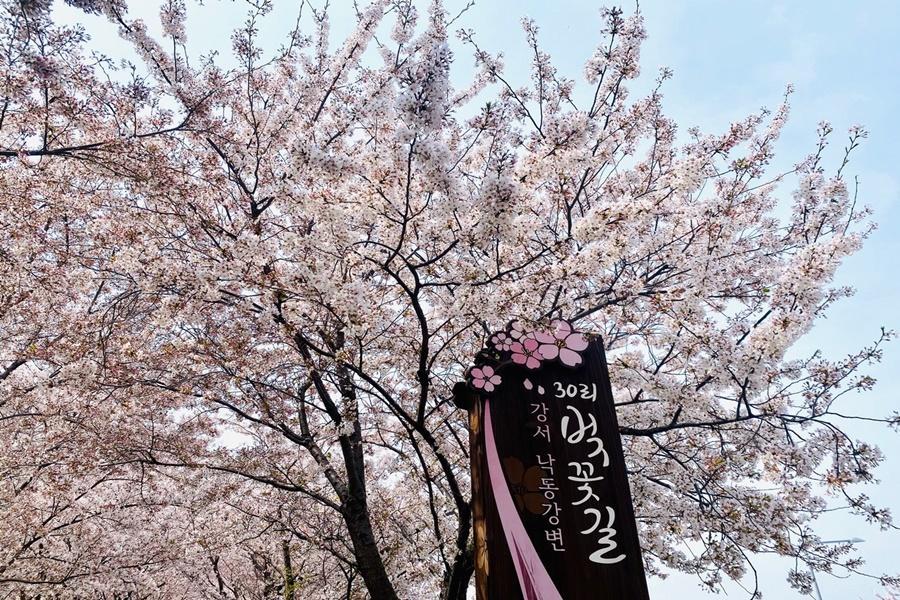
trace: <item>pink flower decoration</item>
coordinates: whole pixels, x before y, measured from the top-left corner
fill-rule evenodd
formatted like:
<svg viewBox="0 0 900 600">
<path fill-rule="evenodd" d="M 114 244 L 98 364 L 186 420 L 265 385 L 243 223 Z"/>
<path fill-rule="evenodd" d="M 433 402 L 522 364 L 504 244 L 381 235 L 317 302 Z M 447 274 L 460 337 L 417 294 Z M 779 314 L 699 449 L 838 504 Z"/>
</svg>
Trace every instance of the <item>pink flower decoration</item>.
<svg viewBox="0 0 900 600">
<path fill-rule="evenodd" d="M 537 369 L 540 365 L 540 358 L 538 354 L 538 343 L 536 339 L 531 338 L 527 338 L 520 341 L 514 342 L 511 346 L 511 359 L 515 364 L 524 365 L 530 369 Z"/>
<path fill-rule="evenodd" d="M 524 329 L 524 327 L 522 323 L 518 321 L 514 321 L 510 327 L 510 335 L 514 341 L 522 341 L 530 336 Z"/>
<path fill-rule="evenodd" d="M 568 366 L 576 366 L 582 363 L 582 359 L 579 353 L 585 350 L 589 344 L 586 339 L 581 333 L 573 332 L 570 324 L 565 321 L 557 320 L 552 322 L 549 331 L 535 331 L 535 338 L 540 344 L 538 352 L 543 359 L 550 360 L 558 358 L 564 364 Z"/>
<path fill-rule="evenodd" d="M 503 351 L 509 351 L 514 341 L 511 337 L 504 332 L 498 332 L 491 338 L 491 342 L 494 347 L 498 350 Z"/>
<path fill-rule="evenodd" d="M 497 385 L 501 384 L 501 379 L 500 375 L 495 373 L 494 368 L 490 366 L 485 366 L 473 368 L 470 373 L 473 387 L 489 392 L 493 391 Z"/>
</svg>

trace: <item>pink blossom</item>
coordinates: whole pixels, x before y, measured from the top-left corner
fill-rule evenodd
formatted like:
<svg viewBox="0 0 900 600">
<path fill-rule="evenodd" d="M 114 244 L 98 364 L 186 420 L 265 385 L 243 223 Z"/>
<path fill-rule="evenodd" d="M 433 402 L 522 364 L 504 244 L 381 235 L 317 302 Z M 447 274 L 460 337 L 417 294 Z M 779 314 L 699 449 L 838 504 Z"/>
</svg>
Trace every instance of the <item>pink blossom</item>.
<svg viewBox="0 0 900 600">
<path fill-rule="evenodd" d="M 520 342 L 514 342 L 511 347 L 512 356 L 511 357 L 513 362 L 520 365 L 524 365 L 530 369 L 535 369 L 540 366 L 540 358 L 538 354 L 538 343 L 536 339 L 529 337 Z"/>
<path fill-rule="evenodd" d="M 824 514 L 827 492 L 872 482 L 882 454 L 841 431 L 845 419 L 815 419 L 839 400 L 852 418 L 863 405 L 846 393 L 872 388 L 866 364 L 878 362 L 888 331 L 867 348 L 841 349 L 835 362 L 785 353 L 848 288 L 832 286 L 837 267 L 864 241 L 874 223 L 853 201 L 847 176 L 815 159 L 833 128 L 824 123 L 810 158 L 773 156 L 789 107 L 753 114 L 708 135 L 695 128 L 684 138 L 646 79 L 631 97 L 623 91 L 640 71 L 641 15 L 607 9 L 586 74 L 597 105 L 576 110 L 565 64 L 552 65 L 531 22 L 526 25 L 530 71 L 506 88 L 502 57 L 481 49 L 485 35 L 464 31 L 458 49 L 478 65 L 461 90 L 450 81 L 450 20 L 442 1 L 378 0 L 339 25 L 350 37 L 334 37 L 324 10 L 311 17 L 301 41 L 289 33 L 284 59 L 264 60 L 257 33 L 271 2 L 257 2 L 252 27 L 240 22 L 226 63 L 194 54 L 185 0 L 162 1 L 162 36 L 135 16 L 141 0 L 65 0 L 68 6 L 113 18 L 125 45 L 111 59 L 137 58 L 139 77 L 108 86 L 103 64 L 92 57 L 106 42 L 60 34 L 52 0 L 6 0 L 1 8 L 5 111 L 0 136 L 3 230 L 0 250 L 15 266 L 0 266 L 0 443 L 0 464 L 15 464 L 16 486 L 0 484 L 2 582 L 26 581 L 30 597 L 159 596 L 156 582 L 166 581 L 166 597 L 198 600 L 207 584 L 192 575 L 210 571 L 203 540 L 217 538 L 216 560 L 236 597 L 251 597 L 261 580 L 239 539 L 249 539 L 262 564 L 280 564 L 296 552 L 296 598 L 333 599 L 344 585 L 334 553 L 285 537 L 265 519 L 287 502 L 299 509 L 291 523 L 314 539 L 371 535 L 365 519 L 348 525 L 337 511 L 299 511 L 322 495 L 338 499 L 348 478 L 332 476 L 317 449 L 371 487 L 362 515 L 375 521 L 378 543 L 371 557 L 345 556 L 385 593 L 356 586 L 356 596 L 433 597 L 422 591 L 442 586 L 438 552 L 443 535 L 466 534 L 470 521 L 451 514 L 410 539 L 405 523 L 430 521 L 435 507 L 454 507 L 453 491 L 466 484 L 468 419 L 450 413 L 447 389 L 483 337 L 491 340 L 463 379 L 474 395 L 509 391 L 525 411 L 529 400 L 566 404 L 540 366 L 587 363 L 586 339 L 548 317 L 539 342 L 532 319 L 552 309 L 592 315 L 586 325 L 613 345 L 616 395 L 643 408 L 618 411 L 621 426 L 643 436 L 628 436 L 629 466 L 646 473 L 669 474 L 674 457 L 689 456 L 691 473 L 636 497 L 640 514 L 678 514 L 681 527 L 644 519 L 638 523 L 650 568 L 743 574 L 743 552 L 770 545 L 823 568 L 846 562 L 838 555 L 823 558 L 791 525 Z M 230 470 L 186 469 L 147 479 L 139 463 L 118 465 L 116 481 L 106 482 L 106 454 L 148 455 L 155 452 Z M 406 431 L 430 443 L 422 461 L 366 450 L 402 444 Z M 677 548 L 710 534 L 720 542 L 714 550 L 683 561 Z M 890 513 L 853 493 L 857 511 L 888 529 Z M 716 492 L 699 503 L 682 489 L 690 479 L 715 482 Z M 498 361 L 515 362 L 523 384 L 500 381 Z M 314 410 L 346 384 L 366 389 L 334 398 L 340 410 Z M 518 100 L 541 104 L 543 121 L 535 122 Z M 388 30 L 396 18 L 393 51 L 374 39 Z M 777 162 L 796 165 L 796 177 L 766 170 Z M 481 324 L 516 317 L 500 335 Z M 53 540 L 27 547 L 35 532 L 51 532 Z M 864 133 L 853 128 L 845 152 L 855 149 Z M 244 118 L 258 114 L 263 97 L 270 123 Z M 477 562 L 485 567 L 484 535 L 478 535 Z M 397 556 L 410 563 L 407 576 L 395 572 Z M 226 41 L 231 32 L 198 22 Z M 54 102 L 35 102 L 52 88 Z M 430 3 L 426 24 L 416 13 Z M 745 526 L 749 510 L 760 528 Z M 900 427 L 898 414 L 882 420 Z"/>
<path fill-rule="evenodd" d="M 582 363 L 582 359 L 579 353 L 587 348 L 588 342 L 581 333 L 573 332 L 570 324 L 562 320 L 552 321 L 549 331 L 535 331 L 535 338 L 540 344 L 538 351 L 541 357 L 548 360 L 558 359 L 564 364 L 570 366 L 576 366 Z"/>
<path fill-rule="evenodd" d="M 518 341 L 522 341 L 531 335 L 530 333 L 525 331 L 523 324 L 519 321 L 514 321 L 510 327 L 510 335 L 514 340 Z"/>
<path fill-rule="evenodd" d="M 498 332 L 491 338 L 491 342 L 496 349 L 502 351 L 509 351 L 511 348 L 514 341 L 511 337 L 504 332 Z"/>
<path fill-rule="evenodd" d="M 472 369 L 471 374 L 473 387 L 489 392 L 493 391 L 497 385 L 501 384 L 501 379 L 500 375 L 495 373 L 494 368 L 490 366 L 477 367 Z"/>
</svg>

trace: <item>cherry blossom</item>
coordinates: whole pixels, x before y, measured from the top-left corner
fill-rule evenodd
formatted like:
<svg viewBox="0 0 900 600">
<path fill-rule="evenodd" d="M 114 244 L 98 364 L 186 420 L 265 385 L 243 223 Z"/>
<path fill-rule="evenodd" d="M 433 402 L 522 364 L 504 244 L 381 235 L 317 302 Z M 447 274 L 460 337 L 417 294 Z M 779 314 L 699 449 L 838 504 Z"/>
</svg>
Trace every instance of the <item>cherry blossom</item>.
<svg viewBox="0 0 900 600">
<path fill-rule="evenodd" d="M 539 329 L 535 331 L 535 338 L 539 343 L 538 352 L 544 359 L 549 360 L 559 359 L 562 363 L 568 366 L 576 366 L 582 363 L 580 352 L 584 351 L 588 345 L 587 339 L 581 333 L 573 332 L 570 324 L 565 321 L 557 320 L 551 323 L 549 331 L 544 331 Z"/>
<path fill-rule="evenodd" d="M 497 349 L 501 351 L 510 351 L 515 341 L 511 336 L 505 332 L 498 332 L 491 337 L 491 344 Z"/>
<path fill-rule="evenodd" d="M 807 156 L 790 157 L 790 173 L 771 166 L 789 113 L 790 89 L 767 110 L 739 115 L 717 132 L 683 128 L 662 106 L 669 70 L 653 81 L 641 75 L 642 16 L 604 8 L 582 78 L 557 68 L 541 40 L 552 32 L 529 20 L 513 59 L 491 52 L 490 32 L 475 31 L 439 1 L 379 0 L 361 6 L 337 28 L 322 3 L 299 3 L 282 45 L 260 37 L 277 29 L 270 0 L 239 3 L 247 13 L 235 31 L 226 31 L 213 3 L 164 0 L 142 21 L 128 0 L 68 0 L 60 12 L 47 0 L 0 0 L 0 229 L 0 555 L 0 596 L 20 598 L 375 598 L 466 598 L 478 554 L 472 542 L 468 416 L 449 401 L 474 359 L 484 393 L 502 384 L 503 368 L 538 368 L 549 360 L 575 365 L 586 334 L 604 339 L 647 571 L 652 575 L 683 571 L 707 588 L 752 574 L 755 555 L 777 553 L 804 567 L 861 569 L 856 548 L 828 549 L 817 534 L 819 516 L 838 509 L 884 527 L 894 527 L 890 511 L 868 499 L 884 455 L 842 428 L 875 384 L 867 372 L 894 334 L 875 330 L 870 344 L 838 356 L 796 352 L 796 342 L 853 290 L 832 285 L 836 269 L 863 245 L 874 224 L 852 176 L 865 131 L 854 125 L 841 145 L 837 125 L 821 124 Z M 231 50 L 209 53 L 192 34 L 202 27 L 231 42 Z M 63 13 L 100 30 L 91 38 L 78 22 L 58 22 Z M 510 59 L 528 71 L 519 78 L 504 69 Z"/>
<path fill-rule="evenodd" d="M 528 337 L 533 336 L 533 330 L 526 328 L 525 324 L 520 321 L 515 321 L 511 323 L 509 330 L 509 335 L 513 340 L 521 342 Z"/>
<path fill-rule="evenodd" d="M 495 387 L 501 383 L 501 379 L 500 375 L 495 373 L 493 367 L 490 366 L 474 367 L 470 372 L 471 382 L 474 387 L 489 392 L 493 391 Z"/>
<path fill-rule="evenodd" d="M 530 369 L 538 369 L 544 362 L 558 359 L 568 366 L 576 366 L 582 363 L 580 353 L 588 348 L 588 340 L 583 334 L 573 331 L 571 324 L 563 320 L 558 319 L 549 323 L 549 327 L 546 332 L 542 327 L 532 328 L 519 321 L 511 322 L 505 331 L 500 331 L 492 335 L 489 339 L 495 361 L 500 357 L 495 369 L 492 365 L 492 372 L 502 370 L 507 364 L 523 365 Z M 490 392 L 495 390 L 485 388 L 482 375 L 478 375 L 477 382 L 472 380 L 471 374 L 474 370 L 470 374 L 470 382 L 476 390 Z M 526 389 L 531 390 L 533 386 L 532 382 L 526 378 L 523 383 Z M 543 388 L 539 386 L 539 393 L 543 395 Z M 554 334 L 546 333 L 551 330 Z"/>
<path fill-rule="evenodd" d="M 514 342 L 511 346 L 511 360 L 516 364 L 523 365 L 530 369 L 535 369 L 539 367 L 541 363 L 541 359 L 538 350 L 538 343 L 536 339 L 528 337 L 520 341 Z"/>
</svg>

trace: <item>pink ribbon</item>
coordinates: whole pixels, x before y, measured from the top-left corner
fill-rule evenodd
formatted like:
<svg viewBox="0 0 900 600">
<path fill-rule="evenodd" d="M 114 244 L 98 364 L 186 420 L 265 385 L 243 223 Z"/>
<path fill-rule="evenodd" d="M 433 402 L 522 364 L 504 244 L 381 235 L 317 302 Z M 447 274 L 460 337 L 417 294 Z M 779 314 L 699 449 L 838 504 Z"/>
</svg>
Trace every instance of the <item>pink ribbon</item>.
<svg viewBox="0 0 900 600">
<path fill-rule="evenodd" d="M 505 537 L 512 556 L 522 592 L 525 600 L 563 600 L 540 558 L 523 524 L 512 498 L 503 472 L 494 437 L 490 409 L 490 401 L 486 399 L 484 408 L 486 449 L 489 477 Z"/>
</svg>

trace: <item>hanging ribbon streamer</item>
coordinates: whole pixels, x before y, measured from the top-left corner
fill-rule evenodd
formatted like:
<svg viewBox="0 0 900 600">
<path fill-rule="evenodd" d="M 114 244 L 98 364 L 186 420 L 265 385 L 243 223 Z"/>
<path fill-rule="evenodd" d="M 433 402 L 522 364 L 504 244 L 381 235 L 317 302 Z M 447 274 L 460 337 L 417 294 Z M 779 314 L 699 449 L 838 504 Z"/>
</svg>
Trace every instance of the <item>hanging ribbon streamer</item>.
<svg viewBox="0 0 900 600">
<path fill-rule="evenodd" d="M 486 455 L 490 481 L 505 537 L 512 556 L 520 585 L 525 600 L 562 600 L 561 596 L 540 558 L 522 522 L 508 488 L 499 457 L 493 432 L 490 405 L 490 400 L 486 398 L 484 407 Z"/>
</svg>

